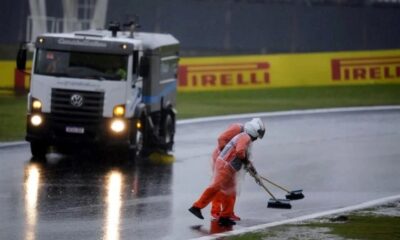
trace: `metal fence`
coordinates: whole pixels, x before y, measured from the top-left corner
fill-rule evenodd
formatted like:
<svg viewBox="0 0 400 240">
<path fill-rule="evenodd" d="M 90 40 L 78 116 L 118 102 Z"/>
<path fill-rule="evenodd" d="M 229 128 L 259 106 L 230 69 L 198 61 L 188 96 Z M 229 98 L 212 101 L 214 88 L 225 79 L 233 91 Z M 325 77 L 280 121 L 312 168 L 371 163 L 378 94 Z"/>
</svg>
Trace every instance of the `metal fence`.
<svg viewBox="0 0 400 240">
<path fill-rule="evenodd" d="M 400 31 L 398 27 L 400 20 L 400 0 L 167 0 L 113 0 L 108 2 L 107 21 L 126 21 L 135 15 L 139 16 L 142 31 L 168 32 L 173 34 L 180 40 L 184 55 L 250 54 L 269 53 L 337 51 L 400 48 Z M 45 19 L 30 17 L 29 8 L 26 1 L 5 1 L 3 7 L 4 14 L 0 15 L 0 31 L 6 33 L 0 36 L 0 44 L 17 44 L 21 41 L 32 39 L 33 35 L 32 21 L 45 21 L 46 31 L 57 32 L 87 29 L 90 25 L 89 21 L 63 20 L 62 12 L 60 4 L 48 4 L 48 12 L 59 13 L 51 15 Z"/>
<path fill-rule="evenodd" d="M 108 20 L 125 19 L 134 14 L 139 15 L 144 31 L 172 32 L 181 41 L 184 54 L 189 55 L 279 53 L 293 52 L 314 52 L 400 48 L 400 31 L 398 27 L 400 20 L 400 7 L 389 4 L 382 7 L 370 1 L 355 1 L 281 0 L 174 0 L 165 1 L 115 0 L 109 5 L 108 14 Z M 395 4 L 395 0 L 390 2 Z"/>
</svg>

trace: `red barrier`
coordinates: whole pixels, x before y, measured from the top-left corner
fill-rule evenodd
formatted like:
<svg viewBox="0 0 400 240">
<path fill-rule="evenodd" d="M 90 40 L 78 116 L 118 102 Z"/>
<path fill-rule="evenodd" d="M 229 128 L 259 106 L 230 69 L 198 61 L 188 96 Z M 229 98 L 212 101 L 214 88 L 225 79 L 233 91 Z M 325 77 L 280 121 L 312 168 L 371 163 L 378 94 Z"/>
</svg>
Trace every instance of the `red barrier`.
<svg viewBox="0 0 400 240">
<path fill-rule="evenodd" d="M 29 86 L 25 86 L 26 78 L 28 76 L 30 76 L 30 69 L 26 69 L 26 71 L 15 69 L 14 72 L 15 79 L 14 80 L 14 90 L 17 91 L 21 92 L 22 91 L 26 91 Z"/>
</svg>

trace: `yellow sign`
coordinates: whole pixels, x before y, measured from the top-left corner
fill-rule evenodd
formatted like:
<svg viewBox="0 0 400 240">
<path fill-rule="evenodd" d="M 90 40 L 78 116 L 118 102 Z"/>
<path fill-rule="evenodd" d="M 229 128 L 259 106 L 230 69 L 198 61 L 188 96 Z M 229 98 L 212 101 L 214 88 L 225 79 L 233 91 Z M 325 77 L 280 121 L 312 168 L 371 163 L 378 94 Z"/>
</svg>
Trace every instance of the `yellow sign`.
<svg viewBox="0 0 400 240">
<path fill-rule="evenodd" d="M 253 55 L 245 56 L 211 57 L 185 58 L 180 59 L 178 75 L 179 82 L 178 91 L 193 91 L 239 89 L 311 86 L 388 83 L 400 83 L 400 50 L 380 50 L 375 51 L 334 52 L 322 53 L 290 54 Z M 0 88 L 29 88 L 29 74 L 21 77 L 21 73 L 16 71 L 14 61 L 0 61 Z"/>
<path fill-rule="evenodd" d="M 14 69 L 16 68 L 16 64 L 15 61 L 0 61 L 0 88 L 14 88 Z"/>
<path fill-rule="evenodd" d="M 198 90 L 219 89 L 225 89 L 229 88 L 237 89 L 259 87 L 263 87 L 270 84 L 270 74 L 269 70 L 270 66 L 269 62 L 259 57 L 255 56 L 254 57 L 226 58 L 212 58 L 182 59 L 179 69 L 179 89 L 194 89 Z"/>
<path fill-rule="evenodd" d="M 400 83 L 400 50 L 383 50 L 380 51 L 338 52 L 320 53 L 263 55 L 247 56 L 219 57 L 185 58 L 181 59 L 178 76 L 179 76 L 179 91 L 218 90 L 233 89 L 287 87 L 300 86 L 313 86 L 359 84 L 388 83 Z"/>
<path fill-rule="evenodd" d="M 25 72 L 19 71 L 16 68 L 16 62 L 14 61 L 0 61 L 0 88 L 7 89 L 18 89 L 20 90 L 29 88 L 30 80 L 31 61 L 27 61 L 27 68 Z"/>
<path fill-rule="evenodd" d="M 334 59 L 331 62 L 332 76 L 332 80 L 337 81 L 359 81 L 372 80 L 376 81 L 383 80 L 395 80 L 400 78 L 400 55 L 389 55 L 381 57 L 348 58 Z"/>
</svg>

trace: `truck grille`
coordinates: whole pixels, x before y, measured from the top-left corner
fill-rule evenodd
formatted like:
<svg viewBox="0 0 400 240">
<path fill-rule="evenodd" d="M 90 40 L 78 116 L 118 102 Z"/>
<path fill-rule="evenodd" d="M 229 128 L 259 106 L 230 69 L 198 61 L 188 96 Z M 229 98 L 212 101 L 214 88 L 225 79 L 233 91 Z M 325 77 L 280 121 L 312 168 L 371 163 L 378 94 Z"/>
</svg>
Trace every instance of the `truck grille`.
<svg viewBox="0 0 400 240">
<path fill-rule="evenodd" d="M 92 127 L 100 122 L 102 116 L 104 100 L 104 92 L 81 91 L 73 90 L 57 89 L 53 89 L 51 96 L 51 117 L 54 124 L 61 125 L 81 126 L 83 127 L 88 126 Z"/>
</svg>

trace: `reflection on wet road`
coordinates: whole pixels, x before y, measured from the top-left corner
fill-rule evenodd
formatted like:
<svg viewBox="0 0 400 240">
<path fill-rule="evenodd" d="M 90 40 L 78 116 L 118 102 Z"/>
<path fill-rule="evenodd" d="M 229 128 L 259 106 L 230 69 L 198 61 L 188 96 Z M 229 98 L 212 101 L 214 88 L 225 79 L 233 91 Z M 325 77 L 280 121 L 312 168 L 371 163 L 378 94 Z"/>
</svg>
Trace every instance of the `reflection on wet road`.
<svg viewBox="0 0 400 240">
<path fill-rule="evenodd" d="M 122 174 L 118 171 L 111 171 L 107 176 L 107 185 L 106 183 L 107 193 L 106 202 L 107 214 L 105 228 L 105 235 L 104 239 L 107 240 L 120 239 L 119 235 L 120 215 L 121 208 L 122 202 L 121 194 L 122 186 Z"/>
<path fill-rule="evenodd" d="M 148 159 L 138 159 L 134 161 L 117 161 L 120 156 L 95 156 L 88 152 L 69 157 L 56 154 L 48 154 L 47 162 L 31 161 L 28 145 L 0 148 L 0 239 L 22 239 L 26 240 L 47 239 L 102 239 L 107 240 L 140 239 L 187 239 L 294 217 L 355 204 L 377 198 L 398 194 L 400 190 L 399 182 L 400 152 L 398 145 L 400 141 L 400 110 L 348 113 L 339 113 L 263 118 L 267 123 L 267 136 L 261 141 L 255 142 L 253 148 L 253 160 L 259 172 L 285 186 L 304 189 L 307 198 L 292 203 L 293 210 L 278 210 L 266 208 L 268 197 L 248 176 L 240 184 L 240 195 L 237 200 L 236 211 L 243 220 L 231 228 L 224 228 L 210 220 L 209 207 L 203 210 L 206 220 L 200 220 L 192 216 L 187 210 L 211 179 L 210 158 L 218 133 L 230 123 L 238 121 L 221 121 L 179 125 L 174 153 L 176 161 L 172 164 L 162 164 L 159 159 L 155 163 Z M 273 193 L 282 198 L 283 193 L 273 188 Z"/>
<path fill-rule="evenodd" d="M 21 168 L 22 173 L 20 176 L 23 187 L 20 191 L 17 184 L 15 188 L 2 191 L 0 201 L 2 210 L 10 207 L 14 210 L 1 217 L 1 228 L 0 239 L 23 239 L 27 240 L 44 239 L 95 239 L 114 240 L 130 238 L 130 233 L 134 232 L 138 239 L 145 239 L 149 236 L 154 239 L 161 239 L 169 228 L 167 223 L 171 222 L 171 195 L 172 165 L 153 164 L 148 160 L 138 160 L 134 162 L 125 161 L 121 163 L 112 163 L 113 159 L 90 159 L 90 156 L 80 157 L 66 157 L 55 154 L 49 154 L 46 162 L 34 160 L 23 161 L 18 164 Z M 7 177 L 7 170 L 3 168 L 2 180 L 13 179 Z M 18 194 L 23 194 L 24 205 L 20 205 L 18 199 Z M 148 233 L 150 228 L 158 225 L 157 231 Z M 25 155 L 27 148 L 23 147 Z M 13 168 L 13 172 L 19 172 Z M 2 186 L 6 185 L 4 180 Z"/>
<path fill-rule="evenodd" d="M 37 218 L 37 204 L 38 192 L 40 176 L 39 168 L 33 164 L 29 164 L 26 170 L 27 176 L 25 182 L 25 201 L 26 221 L 25 240 L 35 240 L 35 233 Z"/>
</svg>

